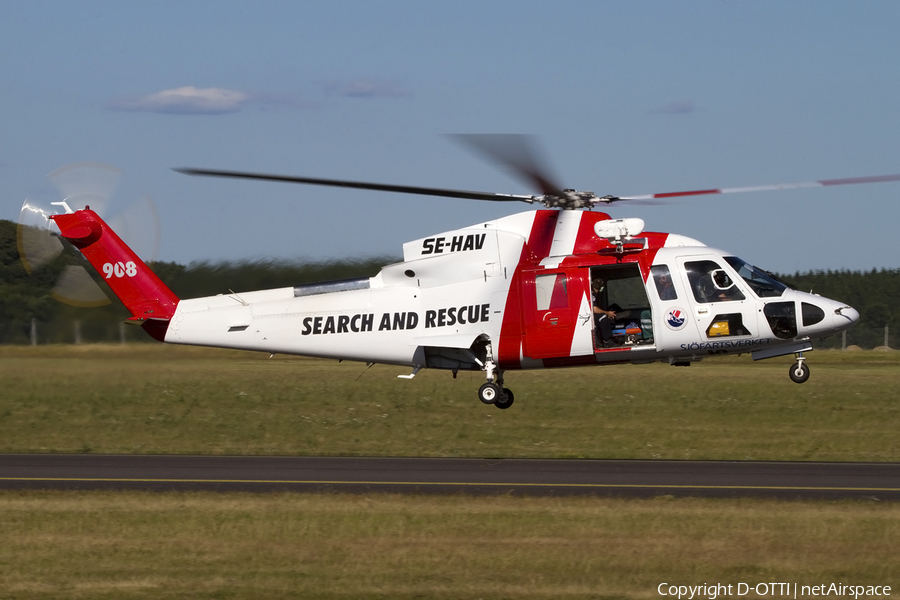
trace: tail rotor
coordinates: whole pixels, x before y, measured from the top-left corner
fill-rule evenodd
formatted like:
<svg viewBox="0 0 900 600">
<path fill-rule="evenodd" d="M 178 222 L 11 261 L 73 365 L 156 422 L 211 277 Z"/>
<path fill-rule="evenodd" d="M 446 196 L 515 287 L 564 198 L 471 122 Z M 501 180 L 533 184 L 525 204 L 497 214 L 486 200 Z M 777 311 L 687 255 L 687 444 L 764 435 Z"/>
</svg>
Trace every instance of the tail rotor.
<svg viewBox="0 0 900 600">
<path fill-rule="evenodd" d="M 48 178 L 61 195 L 61 201 L 49 202 L 29 198 L 23 203 L 18 220 L 17 239 L 19 254 L 27 273 L 35 276 L 63 254 L 65 248 L 60 238 L 58 228 L 50 217 L 54 215 L 65 214 L 89 206 L 97 213 L 105 212 L 110 205 L 121 175 L 120 171 L 114 167 L 98 163 L 75 163 L 49 173 Z M 159 247 L 159 220 L 151 197 L 145 196 L 121 210 L 110 220 L 132 247 L 151 260 L 157 255 Z M 106 293 L 83 266 L 78 264 L 68 264 L 63 266 L 51 292 L 52 296 L 63 303 L 81 307 L 97 307 L 112 303 Z"/>
</svg>

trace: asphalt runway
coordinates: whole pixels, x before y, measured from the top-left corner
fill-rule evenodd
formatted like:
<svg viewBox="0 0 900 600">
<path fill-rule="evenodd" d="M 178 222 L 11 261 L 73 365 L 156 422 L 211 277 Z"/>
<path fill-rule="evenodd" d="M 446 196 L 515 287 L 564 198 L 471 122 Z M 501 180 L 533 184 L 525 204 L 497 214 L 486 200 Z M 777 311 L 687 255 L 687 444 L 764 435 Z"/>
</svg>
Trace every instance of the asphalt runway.
<svg viewBox="0 0 900 600">
<path fill-rule="evenodd" d="M 543 495 L 587 495 L 643 497 L 664 495 L 718 497 L 763 496 L 786 498 L 870 498 L 882 500 L 900 500 L 900 463 L 847 463 L 793 462 L 500 459 L 311 457 L 51 454 L 0 455 L 0 489 L 103 489 L 249 491 L 437 493 Z"/>
</svg>

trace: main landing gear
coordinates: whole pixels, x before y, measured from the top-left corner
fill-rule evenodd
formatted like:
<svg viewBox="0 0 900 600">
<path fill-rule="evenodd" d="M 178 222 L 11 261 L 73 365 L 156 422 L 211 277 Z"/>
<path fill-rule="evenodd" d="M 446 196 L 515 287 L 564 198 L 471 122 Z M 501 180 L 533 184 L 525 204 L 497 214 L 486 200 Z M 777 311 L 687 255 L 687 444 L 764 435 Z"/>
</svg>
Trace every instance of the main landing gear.
<svg viewBox="0 0 900 600">
<path fill-rule="evenodd" d="M 805 359 L 802 352 L 796 352 L 797 362 L 789 368 L 789 375 L 792 381 L 796 383 L 803 383 L 808 380 L 810 373 L 809 367 L 804 364 Z"/>
<path fill-rule="evenodd" d="M 495 363 L 493 362 L 490 350 L 490 343 L 487 346 L 487 359 L 485 362 L 485 369 L 487 381 L 479 388 L 478 395 L 480 402 L 487 404 L 492 404 L 500 409 L 506 409 L 513 405 L 514 399 L 512 391 L 507 388 L 503 387 L 503 372 L 497 368 Z"/>
</svg>

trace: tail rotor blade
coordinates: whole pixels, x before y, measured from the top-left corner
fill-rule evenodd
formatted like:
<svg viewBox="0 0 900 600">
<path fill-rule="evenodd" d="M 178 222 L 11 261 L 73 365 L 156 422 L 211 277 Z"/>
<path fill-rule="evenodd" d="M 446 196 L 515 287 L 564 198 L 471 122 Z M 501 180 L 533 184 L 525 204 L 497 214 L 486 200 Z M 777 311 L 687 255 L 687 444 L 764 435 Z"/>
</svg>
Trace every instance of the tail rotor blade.
<svg viewBox="0 0 900 600">
<path fill-rule="evenodd" d="M 68 265 L 64 269 L 52 291 L 52 296 L 59 301 L 73 306 L 84 307 L 95 307 L 102 306 L 112 303 L 106 294 L 81 265 Z"/>
<path fill-rule="evenodd" d="M 41 203 L 27 199 L 21 208 L 17 233 L 19 253 L 26 270 L 30 274 L 51 262 L 65 250 L 58 233 L 58 228 L 50 217 L 89 207 L 96 213 L 108 207 L 121 175 L 117 168 L 99 163 L 75 163 L 49 173 L 48 178 L 62 195 L 62 202 Z M 149 260 L 155 259 L 159 252 L 160 234 L 159 220 L 152 198 L 145 196 L 118 213 L 114 220 L 124 239 Z M 109 299 L 103 289 L 83 266 L 70 264 L 63 268 L 51 293 L 59 301 L 79 307 L 92 307 L 110 304 Z"/>
<path fill-rule="evenodd" d="M 139 256 L 146 261 L 153 261 L 158 257 L 160 248 L 160 227 L 158 215 L 155 204 L 150 196 L 144 196 L 116 214 L 107 221 L 110 226 L 129 247 Z"/>
<path fill-rule="evenodd" d="M 17 229 L 17 241 L 19 254 L 27 273 L 31 274 L 57 257 L 63 250 L 63 245 L 53 231 L 57 229 L 48 216 L 57 213 L 40 206 L 32 200 L 26 200 L 21 209 Z"/>
<path fill-rule="evenodd" d="M 109 165 L 85 162 L 72 164 L 59 168 L 48 175 L 49 179 L 62 195 L 63 199 L 71 209 L 76 210 L 89 205 L 94 211 L 102 214 L 108 205 L 118 184 L 121 174 L 119 170 Z"/>
</svg>

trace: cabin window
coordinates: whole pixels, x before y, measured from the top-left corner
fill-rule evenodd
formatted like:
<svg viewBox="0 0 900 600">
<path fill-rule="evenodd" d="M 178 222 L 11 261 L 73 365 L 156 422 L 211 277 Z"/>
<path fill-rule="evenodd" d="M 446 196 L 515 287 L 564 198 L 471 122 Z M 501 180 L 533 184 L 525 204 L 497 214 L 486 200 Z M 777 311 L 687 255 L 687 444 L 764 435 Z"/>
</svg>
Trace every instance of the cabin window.
<svg viewBox="0 0 900 600">
<path fill-rule="evenodd" d="M 712 320 L 706 331 L 707 338 L 742 336 L 750 335 L 750 332 L 744 327 L 742 314 L 738 313 L 730 314 L 717 314 Z"/>
<path fill-rule="evenodd" d="M 797 328 L 796 311 L 794 302 L 770 302 L 764 306 L 764 314 L 774 335 L 781 339 L 790 339 L 796 337 L 798 332 Z"/>
<path fill-rule="evenodd" d="M 543 311 L 553 309 L 565 308 L 568 304 L 567 285 L 567 279 L 565 273 L 538 275 L 535 278 L 535 283 L 537 306 L 537 311 Z"/>
<path fill-rule="evenodd" d="M 728 274 L 718 263 L 710 260 L 685 262 L 685 267 L 696 302 L 707 303 L 745 300 L 744 295 L 737 287 Z"/>
<path fill-rule="evenodd" d="M 660 300 L 666 301 L 671 300 L 677 300 L 677 293 L 673 285 L 672 278 L 667 265 L 657 265 L 650 268 Z"/>
<path fill-rule="evenodd" d="M 801 305 L 802 322 L 805 327 L 814 325 L 824 320 L 825 316 L 825 312 L 820 307 L 804 302 Z"/>
<path fill-rule="evenodd" d="M 776 278 L 758 268 L 747 263 L 738 257 L 731 256 L 724 259 L 736 270 L 738 274 L 749 286 L 755 295 L 761 298 L 774 297 L 780 297 L 787 288 L 787 286 Z"/>
</svg>

